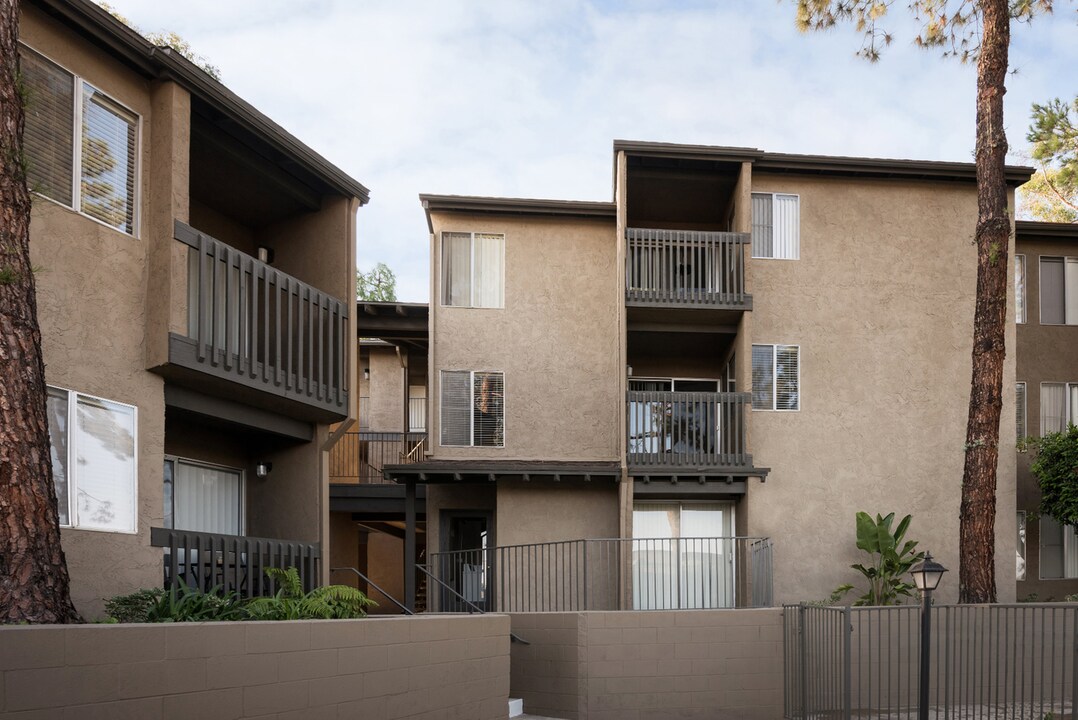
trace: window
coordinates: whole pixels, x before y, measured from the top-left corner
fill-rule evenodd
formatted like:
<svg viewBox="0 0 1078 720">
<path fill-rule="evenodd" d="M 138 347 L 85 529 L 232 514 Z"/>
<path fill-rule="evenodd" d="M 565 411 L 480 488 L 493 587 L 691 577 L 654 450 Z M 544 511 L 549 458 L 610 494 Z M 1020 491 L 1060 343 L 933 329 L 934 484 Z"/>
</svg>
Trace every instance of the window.
<svg viewBox="0 0 1078 720">
<path fill-rule="evenodd" d="M 164 527 L 197 532 L 233 535 L 241 535 L 244 531 L 244 475 L 242 470 L 213 465 L 179 458 L 166 458 L 164 465 Z"/>
<path fill-rule="evenodd" d="M 1062 432 L 1067 429 L 1068 424 L 1078 424 L 1078 383 L 1041 383 L 1040 410 L 1040 433 L 1042 437 L 1051 433 Z"/>
<path fill-rule="evenodd" d="M 1062 524 L 1050 516 L 1042 515 L 1040 519 L 1040 579 L 1067 579 L 1078 578 L 1078 537 L 1073 526 Z"/>
<path fill-rule="evenodd" d="M 1026 322 L 1026 264 L 1024 255 L 1015 255 L 1015 291 L 1016 323 L 1022 324 Z"/>
<path fill-rule="evenodd" d="M 137 528 L 136 407 L 94 397 L 59 388 L 49 387 L 47 405 L 53 465 L 60 522 L 65 527 L 133 533 Z"/>
<path fill-rule="evenodd" d="M 450 306 L 485 308 L 504 308 L 504 256 L 505 236 L 501 234 L 477 233 L 455 233 L 447 232 L 442 234 L 442 265 L 443 305 Z"/>
<path fill-rule="evenodd" d="M 752 406 L 754 410 L 770 410 L 793 411 L 799 410 L 799 345 L 752 345 Z"/>
<path fill-rule="evenodd" d="M 1026 580 L 1026 514 L 1023 510 L 1016 513 L 1016 580 Z"/>
<path fill-rule="evenodd" d="M 790 194 L 752 193 L 752 257 L 774 259 L 799 259 L 799 196 Z"/>
<path fill-rule="evenodd" d="M 1026 392 L 1026 382 L 1018 382 L 1016 385 L 1016 439 L 1020 441 L 1027 437 L 1027 415 Z"/>
<path fill-rule="evenodd" d="M 441 371 L 441 445 L 446 446 L 471 446 L 504 447 L 504 378 L 501 372 Z"/>
<path fill-rule="evenodd" d="M 32 190 L 129 234 L 134 234 L 135 223 L 138 117 L 81 79 L 32 50 L 23 46 L 21 54 L 22 71 L 29 94 L 24 138 L 28 166 L 28 181 Z"/>
<path fill-rule="evenodd" d="M 1040 324 L 1071 325 L 1078 325 L 1078 257 L 1040 257 Z"/>
</svg>

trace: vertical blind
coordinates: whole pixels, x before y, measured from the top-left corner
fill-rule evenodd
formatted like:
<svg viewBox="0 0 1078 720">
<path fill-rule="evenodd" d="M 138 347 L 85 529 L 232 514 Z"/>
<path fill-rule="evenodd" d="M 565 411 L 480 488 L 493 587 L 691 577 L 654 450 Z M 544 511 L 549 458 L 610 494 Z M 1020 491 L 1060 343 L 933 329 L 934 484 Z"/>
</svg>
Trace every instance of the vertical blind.
<svg viewBox="0 0 1078 720">
<path fill-rule="evenodd" d="M 799 196 L 788 194 L 752 193 L 752 254 L 754 258 L 799 259 Z"/>
<path fill-rule="evenodd" d="M 1023 381 L 1016 384 L 1016 436 L 1019 441 L 1027 436 L 1026 423 L 1026 385 Z"/>
<path fill-rule="evenodd" d="M 27 105 L 24 135 L 24 149 L 28 162 L 27 175 L 30 189 L 68 206 L 73 204 L 74 112 L 75 76 L 24 46 L 21 50 L 21 66 L 23 82 L 29 93 Z"/>
<path fill-rule="evenodd" d="M 1026 264 L 1024 255 L 1015 255 L 1015 291 L 1016 323 L 1026 323 L 1026 305 L 1025 301 L 1026 291 Z"/>
<path fill-rule="evenodd" d="M 471 235 L 467 233 L 447 233 L 442 234 L 443 241 L 442 248 L 442 268 L 443 304 L 451 306 L 465 306 L 470 304 L 471 252 Z"/>
<path fill-rule="evenodd" d="M 1040 319 L 1043 324 L 1064 324 L 1073 325 L 1078 324 L 1078 257 L 1040 257 Z"/>
<path fill-rule="evenodd" d="M 451 306 L 497 308 L 504 307 L 504 267 L 505 237 L 501 234 L 477 233 L 458 233 L 444 232 L 442 236 L 442 301 L 444 305 Z"/>
<path fill-rule="evenodd" d="M 177 460 L 173 469 L 172 515 L 174 528 L 189 531 L 234 535 L 242 534 L 242 474 L 239 470 L 203 465 Z"/>
</svg>

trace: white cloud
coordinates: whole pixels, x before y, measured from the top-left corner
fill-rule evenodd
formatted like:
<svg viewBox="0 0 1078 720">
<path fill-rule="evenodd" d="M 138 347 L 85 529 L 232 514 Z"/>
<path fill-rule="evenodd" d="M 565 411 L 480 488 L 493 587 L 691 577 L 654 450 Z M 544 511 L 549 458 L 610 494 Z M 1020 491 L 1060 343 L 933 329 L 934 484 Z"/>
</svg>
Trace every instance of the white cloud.
<svg viewBox="0 0 1078 720">
<path fill-rule="evenodd" d="M 157 0 L 112 0 L 117 9 L 146 30 L 175 29 L 221 68 L 226 85 L 372 189 L 372 202 L 359 213 L 359 264 L 368 268 L 383 260 L 397 272 L 399 295 L 406 300 L 427 300 L 429 237 L 417 196 L 421 192 L 606 200 L 611 197 L 611 140 L 618 138 L 758 147 L 776 151 L 971 161 L 974 135 L 974 69 L 916 48 L 909 41 L 913 23 L 896 8 L 892 21 L 897 40 L 875 66 L 854 57 L 861 40 L 850 28 L 802 36 L 793 27 L 793 6 L 755 0 L 714 3 L 684 2 L 677 6 L 643 0 L 624 6 L 598 0 L 486 3 L 463 0 L 366 1 L 208 0 L 162 3 Z M 1023 148 L 1030 102 L 1076 93 L 1071 68 L 1078 66 L 1078 30 L 1068 13 L 1013 28 L 1012 64 L 1020 72 L 1009 79 L 1006 109 L 1011 147 Z"/>
</svg>

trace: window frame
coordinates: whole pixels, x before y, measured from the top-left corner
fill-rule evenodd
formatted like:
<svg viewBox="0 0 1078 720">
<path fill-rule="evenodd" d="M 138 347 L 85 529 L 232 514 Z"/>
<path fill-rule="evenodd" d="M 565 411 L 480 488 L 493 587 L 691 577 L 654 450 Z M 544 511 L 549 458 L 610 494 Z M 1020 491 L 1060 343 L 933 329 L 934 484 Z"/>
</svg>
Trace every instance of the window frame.
<svg viewBox="0 0 1078 720">
<path fill-rule="evenodd" d="M 136 239 L 140 239 L 142 186 L 141 178 L 143 131 L 142 115 L 103 90 L 97 85 L 26 42 L 20 41 L 18 45 L 34 53 L 72 76 L 73 90 L 72 142 L 73 146 L 71 187 L 72 201 L 70 205 L 37 191 L 31 190 L 34 194 L 103 226 Z M 82 211 L 82 138 L 83 106 L 85 94 L 84 85 L 88 85 L 118 111 L 129 115 L 135 125 L 135 141 L 131 161 L 134 179 L 133 186 L 131 232 L 126 231 Z"/>
<path fill-rule="evenodd" d="M 1045 437 L 1044 428 L 1041 419 L 1043 415 L 1043 407 L 1044 401 L 1043 390 L 1045 385 L 1056 386 L 1062 386 L 1064 398 L 1063 409 L 1063 414 L 1064 426 L 1063 430 L 1057 432 L 1065 432 L 1070 423 L 1070 418 L 1073 411 L 1071 407 L 1071 387 L 1078 387 L 1078 382 L 1062 381 L 1041 381 L 1039 385 L 1038 406 L 1039 413 L 1038 420 L 1037 437 Z M 1028 417 L 1027 419 L 1027 432 L 1028 430 Z"/>
<path fill-rule="evenodd" d="M 506 391 L 505 372 L 501 370 L 490 370 L 484 369 L 472 370 L 443 368 L 439 370 L 438 417 L 438 431 L 439 447 L 458 448 L 485 448 L 499 449 L 507 447 L 508 443 L 505 403 Z M 502 411 L 501 416 L 502 441 L 501 445 L 475 445 L 475 419 L 474 415 L 475 393 L 475 374 L 497 374 L 502 376 Z M 443 442 L 444 427 L 442 413 L 443 415 L 445 384 L 443 380 L 445 373 L 462 373 L 469 372 L 469 406 L 471 410 L 469 414 L 469 445 L 447 444 Z"/>
<path fill-rule="evenodd" d="M 751 206 L 751 196 L 756 195 L 769 195 L 772 199 L 772 216 L 771 220 L 772 232 L 774 232 L 775 222 L 775 204 L 774 200 L 776 196 L 782 196 L 793 197 L 797 199 L 798 215 L 798 234 L 796 246 L 796 252 L 794 257 L 757 256 L 754 251 L 752 239 L 750 234 L 750 259 L 765 259 L 770 260 L 793 261 L 800 260 L 800 193 L 768 191 L 750 191 L 750 208 Z"/>
<path fill-rule="evenodd" d="M 138 406 L 87 393 L 83 393 L 58 385 L 47 384 L 47 389 L 63 391 L 67 394 L 67 467 L 66 471 L 68 507 L 68 524 L 58 523 L 61 528 L 90 532 L 113 533 L 137 536 L 139 523 L 139 452 L 138 429 Z M 127 408 L 132 411 L 132 425 L 133 431 L 132 442 L 133 450 L 132 454 L 131 501 L 133 525 L 130 529 L 118 529 L 82 526 L 78 524 L 78 466 L 77 455 L 78 401 L 80 397 Z M 50 435 L 50 453 L 52 446 Z"/>
<path fill-rule="evenodd" d="M 444 230 L 440 232 L 438 253 L 439 261 L 439 306 L 443 308 L 455 308 L 497 310 L 505 308 L 505 299 L 506 277 L 505 273 L 506 259 L 507 236 L 505 232 L 470 231 L 460 230 Z M 476 305 L 475 262 L 475 245 L 476 235 L 500 236 L 502 241 L 501 264 L 499 270 L 499 274 L 501 285 L 501 304 L 496 306 L 490 305 Z M 445 266 L 445 234 L 469 235 L 469 304 L 455 304 L 446 302 L 446 292 L 447 288 Z"/>
<path fill-rule="evenodd" d="M 1026 261 L 1026 256 L 1023 252 L 1015 255 L 1015 302 L 1016 314 L 1015 318 L 1016 324 L 1027 324 L 1028 320 L 1028 265 Z M 1018 270 L 1019 260 L 1022 266 L 1021 285 L 1020 289 L 1018 285 Z"/>
<path fill-rule="evenodd" d="M 245 469 L 166 453 L 164 457 L 164 464 L 172 463 L 173 467 L 172 484 L 172 507 L 168 516 L 171 520 L 171 525 L 163 522 L 164 526 L 175 530 L 175 494 L 176 466 L 181 463 L 190 466 L 239 473 L 239 487 L 238 508 L 239 512 L 238 525 L 240 531 L 237 535 L 244 536 L 247 532 L 247 473 Z M 200 532 L 181 528 L 179 531 Z"/>
<path fill-rule="evenodd" d="M 1078 262 L 1078 256 L 1058 255 L 1038 255 L 1038 320 L 1040 325 L 1052 327 L 1078 327 L 1078 321 L 1071 323 L 1066 322 L 1066 310 L 1068 299 L 1068 293 L 1066 269 L 1069 261 Z M 1062 287 L 1063 297 L 1064 322 L 1060 323 L 1045 322 L 1043 318 L 1043 311 L 1045 306 L 1043 294 L 1044 290 L 1043 275 L 1043 263 L 1045 259 L 1056 260 L 1061 260 L 1064 274 Z M 1074 290 L 1078 293 L 1078 286 Z"/>
<path fill-rule="evenodd" d="M 1070 526 L 1050 518 L 1054 522 L 1060 527 L 1060 545 L 1062 572 L 1058 577 L 1044 575 L 1044 567 L 1043 556 L 1045 548 L 1044 514 L 1038 520 L 1038 579 L 1045 581 L 1062 581 L 1078 579 L 1078 574 L 1067 576 L 1068 556 L 1068 550 L 1073 554 L 1078 554 L 1078 531 L 1071 530 L 1074 541 L 1068 542 L 1067 530 Z M 1027 568 L 1027 579 L 1029 574 Z"/>
<path fill-rule="evenodd" d="M 751 377 L 751 352 L 753 347 L 770 347 L 772 362 L 772 383 L 771 408 L 756 408 L 751 399 L 753 391 L 750 384 L 750 399 L 749 404 L 752 411 L 793 413 L 802 411 L 802 390 L 801 375 L 802 369 L 800 344 L 786 343 L 752 343 L 750 349 L 750 379 Z M 792 347 L 797 349 L 797 407 L 792 409 L 778 408 L 777 403 L 778 390 L 777 385 L 777 351 L 778 347 Z"/>
</svg>

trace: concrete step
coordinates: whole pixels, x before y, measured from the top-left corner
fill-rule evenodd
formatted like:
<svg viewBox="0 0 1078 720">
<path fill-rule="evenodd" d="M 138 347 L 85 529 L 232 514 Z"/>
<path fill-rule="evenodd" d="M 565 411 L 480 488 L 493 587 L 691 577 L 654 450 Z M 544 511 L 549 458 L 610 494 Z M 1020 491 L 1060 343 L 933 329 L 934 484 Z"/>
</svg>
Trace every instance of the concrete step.
<svg viewBox="0 0 1078 720">
<path fill-rule="evenodd" d="M 508 716 L 510 718 L 515 718 L 523 715 L 523 700 L 520 698 L 510 698 L 508 702 L 508 707 L 509 711 Z"/>
</svg>

